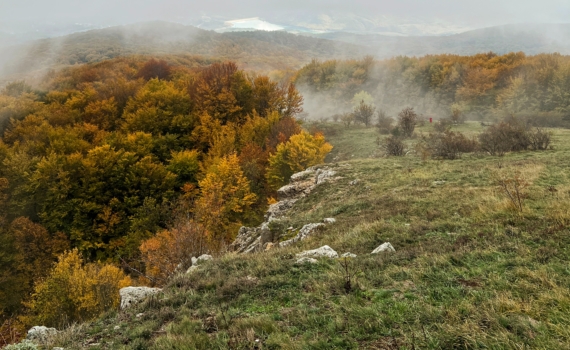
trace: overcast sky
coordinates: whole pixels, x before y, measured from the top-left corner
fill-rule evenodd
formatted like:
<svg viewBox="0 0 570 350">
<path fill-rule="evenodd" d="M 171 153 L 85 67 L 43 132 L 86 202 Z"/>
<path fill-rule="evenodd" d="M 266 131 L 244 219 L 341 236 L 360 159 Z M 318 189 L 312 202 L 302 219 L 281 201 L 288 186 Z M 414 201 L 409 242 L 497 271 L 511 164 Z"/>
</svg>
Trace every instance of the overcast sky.
<svg viewBox="0 0 570 350">
<path fill-rule="evenodd" d="M 348 11 L 374 17 L 384 15 L 408 18 L 413 17 L 425 20 L 443 20 L 462 25 L 477 27 L 498 24 L 528 22 L 570 22 L 570 0 L 387 0 L 354 0 L 350 1 L 328 0 L 238 0 L 100 0 L 0 0 L 0 24 L 35 21 L 71 23 L 82 22 L 119 24 L 150 20 L 182 20 L 198 17 L 203 14 L 211 16 L 220 15 L 232 17 L 259 16 L 274 19 L 285 13 L 316 14 L 329 11 Z"/>
</svg>

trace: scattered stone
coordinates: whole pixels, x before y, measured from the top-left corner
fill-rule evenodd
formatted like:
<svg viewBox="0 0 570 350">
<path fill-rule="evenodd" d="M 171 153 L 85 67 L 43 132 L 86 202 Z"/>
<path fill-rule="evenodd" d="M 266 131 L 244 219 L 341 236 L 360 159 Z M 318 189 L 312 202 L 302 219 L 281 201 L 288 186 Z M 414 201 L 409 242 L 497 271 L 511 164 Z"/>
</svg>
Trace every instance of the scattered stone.
<svg viewBox="0 0 570 350">
<path fill-rule="evenodd" d="M 343 254 L 342 253 L 341 258 L 356 258 L 357 256 L 358 255 L 348 252 Z"/>
<path fill-rule="evenodd" d="M 148 297 L 157 294 L 163 290 L 159 288 L 139 287 L 126 287 L 119 290 L 121 298 L 121 309 L 125 309 L 142 301 Z"/>
<path fill-rule="evenodd" d="M 446 181 L 444 180 L 437 180 L 432 183 L 432 184 L 436 186 L 438 185 L 442 185 L 446 183 Z"/>
<path fill-rule="evenodd" d="M 357 185 L 360 181 L 359 179 L 355 179 L 355 180 L 349 182 L 349 185 L 352 186 Z"/>
<path fill-rule="evenodd" d="M 323 222 L 326 224 L 332 224 L 336 222 L 336 219 L 334 218 L 327 218 L 323 219 Z"/>
<path fill-rule="evenodd" d="M 371 254 L 375 254 L 386 251 L 393 252 L 395 251 L 395 248 L 388 242 L 382 244 L 375 249 L 373 250 Z"/>
<path fill-rule="evenodd" d="M 120 330 L 121 327 L 117 325 L 117 326 L 114 327 L 114 330 Z"/>
<path fill-rule="evenodd" d="M 66 350 L 64 348 L 60 347 L 53 347 L 52 350 Z"/>
<path fill-rule="evenodd" d="M 302 257 L 296 261 L 296 264 L 316 263 L 319 261 L 313 258 L 306 257 Z"/>
<path fill-rule="evenodd" d="M 326 245 L 319 248 L 312 250 L 305 251 L 296 255 L 297 258 L 309 257 L 318 258 L 323 257 L 334 258 L 338 258 L 339 256 L 337 252 L 327 245 Z"/>
<path fill-rule="evenodd" d="M 29 329 L 27 334 L 26 339 L 32 341 L 42 343 L 48 340 L 48 338 L 57 334 L 57 330 L 54 328 L 50 328 L 43 326 L 34 326 L 30 330 Z"/>
<path fill-rule="evenodd" d="M 140 318 L 145 314 L 141 313 L 138 313 L 136 316 L 136 318 Z"/>
</svg>

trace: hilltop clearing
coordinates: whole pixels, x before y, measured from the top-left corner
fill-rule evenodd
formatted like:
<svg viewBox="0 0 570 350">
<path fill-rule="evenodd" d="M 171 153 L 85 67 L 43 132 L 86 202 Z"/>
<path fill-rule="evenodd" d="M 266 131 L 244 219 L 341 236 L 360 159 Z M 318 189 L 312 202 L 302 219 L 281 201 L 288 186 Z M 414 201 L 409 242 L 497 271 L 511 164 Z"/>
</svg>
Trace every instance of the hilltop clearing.
<svg viewBox="0 0 570 350">
<path fill-rule="evenodd" d="M 228 254 L 215 257 L 190 273 L 178 274 L 159 294 L 136 307 L 119 312 L 113 311 L 97 321 L 73 326 L 58 335 L 49 345 L 67 348 L 136 349 L 466 349 L 484 348 L 505 349 L 535 348 L 568 349 L 570 342 L 569 206 L 570 182 L 567 165 L 570 160 L 570 130 L 553 129 L 553 149 L 537 152 L 526 151 L 495 157 L 482 154 L 466 154 L 456 160 L 423 160 L 412 152 L 403 157 L 381 157 L 375 142 L 376 130 L 357 127 L 348 129 L 337 124 L 317 125 L 335 147 L 330 156 L 335 161 L 326 165 L 342 178 L 318 186 L 308 195 L 300 199 L 272 229 L 282 232 L 291 227 L 296 231 L 306 224 L 322 222 L 323 218 L 337 219 L 308 238 L 286 247 L 253 254 Z M 297 263 L 296 254 L 327 245 L 340 254 L 350 252 L 357 256 L 344 259 L 318 258 L 316 263 Z M 513 208 L 497 181 L 516 178 L 524 179 L 522 211 Z M 472 137 L 486 128 L 478 123 L 466 123 L 452 128 Z M 396 251 L 370 254 L 377 247 L 389 241 Z M 415 131 L 428 132 L 434 127 L 429 124 Z M 417 138 L 405 142 L 414 144 Z"/>
</svg>

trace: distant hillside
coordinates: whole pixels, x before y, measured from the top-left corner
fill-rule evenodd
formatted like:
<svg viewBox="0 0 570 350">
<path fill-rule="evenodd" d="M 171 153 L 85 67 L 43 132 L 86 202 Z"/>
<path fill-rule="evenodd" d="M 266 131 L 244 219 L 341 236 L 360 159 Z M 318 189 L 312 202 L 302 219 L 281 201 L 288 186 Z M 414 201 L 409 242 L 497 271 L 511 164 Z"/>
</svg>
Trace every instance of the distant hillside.
<svg viewBox="0 0 570 350">
<path fill-rule="evenodd" d="M 113 27 L 83 32 L 56 38 L 39 40 L 27 45 L 5 49 L 0 61 L 3 75 L 19 76 L 56 66 L 63 66 L 101 61 L 112 57 L 140 54 L 184 54 L 201 55 L 237 61 L 243 68 L 263 70 L 284 69 L 293 69 L 298 68 L 313 58 L 331 58 L 363 55 L 368 52 L 362 47 L 347 43 L 307 37 L 281 32 L 246 32 L 221 34 L 211 31 L 202 30 L 195 27 L 165 22 L 152 22 L 133 25 Z"/>
<path fill-rule="evenodd" d="M 314 37 L 346 42 L 365 46 L 371 50 L 377 58 L 384 58 L 401 55 L 417 56 L 446 53 L 464 55 L 471 55 L 479 53 L 492 51 L 499 54 L 522 51 L 529 55 L 558 52 L 562 54 L 570 54 L 570 24 L 548 24 L 526 25 L 508 25 L 479 29 L 449 36 L 413 36 L 409 37 L 372 34 L 368 35 L 339 32 L 314 35 Z"/>
</svg>

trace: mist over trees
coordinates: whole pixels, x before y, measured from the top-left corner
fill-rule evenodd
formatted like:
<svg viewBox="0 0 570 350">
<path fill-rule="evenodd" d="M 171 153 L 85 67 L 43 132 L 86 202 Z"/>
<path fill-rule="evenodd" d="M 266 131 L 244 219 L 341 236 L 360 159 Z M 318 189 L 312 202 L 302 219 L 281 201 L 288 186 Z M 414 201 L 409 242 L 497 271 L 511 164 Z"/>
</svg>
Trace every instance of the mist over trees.
<svg viewBox="0 0 570 350">
<path fill-rule="evenodd" d="M 305 97 L 305 110 L 314 118 L 351 110 L 356 96 L 366 91 L 372 98 L 371 104 L 394 116 L 405 106 L 414 107 L 417 113 L 436 118 L 461 117 L 480 120 L 496 120 L 510 114 L 525 115 L 531 113 L 533 118 L 544 120 L 552 126 L 566 123 L 563 119 L 570 115 L 570 102 L 565 91 L 570 90 L 570 57 L 557 54 L 543 54 L 529 57 L 520 52 L 501 55 L 487 53 L 471 56 L 441 55 L 418 57 L 399 57 L 376 62 L 372 57 L 356 60 L 313 61 L 299 70 L 295 78 L 295 83 Z"/>
</svg>

